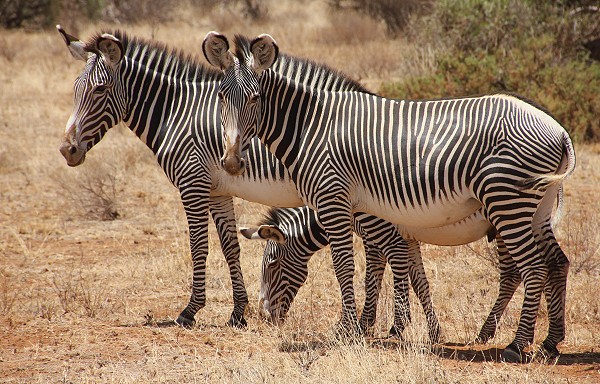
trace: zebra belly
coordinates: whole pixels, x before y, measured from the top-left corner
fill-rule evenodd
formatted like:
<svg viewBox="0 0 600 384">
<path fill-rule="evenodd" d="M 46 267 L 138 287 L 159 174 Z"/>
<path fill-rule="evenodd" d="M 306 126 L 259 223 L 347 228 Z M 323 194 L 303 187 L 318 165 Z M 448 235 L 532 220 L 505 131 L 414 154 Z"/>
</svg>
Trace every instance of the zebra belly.
<svg viewBox="0 0 600 384">
<path fill-rule="evenodd" d="M 441 227 L 456 223 L 467 218 L 472 215 L 481 208 L 481 203 L 466 192 L 454 194 L 451 199 L 444 200 L 439 199 L 434 202 L 430 202 L 426 205 L 414 206 L 400 206 L 388 201 L 382 201 L 369 194 L 364 189 L 356 195 L 355 210 L 369 213 L 396 224 L 415 228 L 432 228 Z"/>
<path fill-rule="evenodd" d="M 431 228 L 417 228 L 398 224 L 397 228 L 403 237 L 413 239 L 425 243 L 444 246 L 463 245 L 481 239 L 488 233 L 492 226 L 484 217 L 481 210 L 477 210 L 475 213 L 462 220 L 455 223 L 439 227 Z"/>
<path fill-rule="evenodd" d="M 294 184 L 288 179 L 256 179 L 245 176 L 232 176 L 228 174 L 223 170 L 219 169 L 213 175 L 213 188 L 211 191 L 211 196 L 233 196 L 241 198 L 245 200 L 275 207 L 296 207 L 305 205 L 299 196 Z"/>
</svg>

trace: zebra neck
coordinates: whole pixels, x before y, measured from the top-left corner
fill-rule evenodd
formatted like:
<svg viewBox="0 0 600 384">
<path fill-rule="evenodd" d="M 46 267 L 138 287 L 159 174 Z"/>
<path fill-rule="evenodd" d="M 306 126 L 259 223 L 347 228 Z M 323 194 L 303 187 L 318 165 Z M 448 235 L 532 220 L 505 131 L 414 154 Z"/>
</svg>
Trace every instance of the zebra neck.
<svg viewBox="0 0 600 384">
<path fill-rule="evenodd" d="M 169 147 L 168 142 L 176 140 L 180 141 L 183 136 L 190 136 L 194 131 L 189 127 L 201 128 L 205 126 L 216 127 L 216 118 L 215 113 L 207 114 L 204 110 L 216 110 L 216 93 L 217 83 L 213 81 L 194 81 L 178 77 L 176 71 L 169 73 L 162 73 L 155 70 L 150 70 L 130 58 L 121 74 L 126 88 L 125 92 L 129 101 L 129 108 L 124 120 L 127 125 L 153 152 L 157 156 L 162 157 L 161 152 L 165 152 L 165 147 Z"/>
<path fill-rule="evenodd" d="M 260 122 L 257 135 L 273 154 L 280 160 L 293 176 L 302 146 L 308 140 L 312 140 L 311 126 L 323 118 L 323 110 L 318 98 L 317 92 L 301 84 L 297 84 L 272 71 L 266 71 L 261 78 L 261 87 L 264 91 L 264 101 L 262 106 Z"/>
</svg>

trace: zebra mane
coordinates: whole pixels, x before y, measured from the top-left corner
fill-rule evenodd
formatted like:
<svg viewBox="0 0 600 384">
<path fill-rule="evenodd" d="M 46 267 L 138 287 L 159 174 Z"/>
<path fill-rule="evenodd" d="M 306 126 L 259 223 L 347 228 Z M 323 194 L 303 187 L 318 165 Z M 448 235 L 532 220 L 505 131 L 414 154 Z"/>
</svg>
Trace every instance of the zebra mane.
<svg viewBox="0 0 600 384">
<path fill-rule="evenodd" d="M 317 89 L 325 91 L 356 91 L 373 94 L 361 84 L 347 75 L 324 64 L 317 63 L 309 59 L 296 57 L 288 54 L 280 53 L 272 68 L 276 72 L 298 83 Z M 235 55 L 240 63 L 247 62 L 252 55 L 250 48 L 253 40 L 241 35 L 235 35 L 234 41 L 236 46 Z"/>
<path fill-rule="evenodd" d="M 93 36 L 85 43 L 86 48 L 94 50 L 97 42 L 103 33 L 110 33 L 121 41 L 124 49 L 124 55 L 141 63 L 151 69 L 161 73 L 173 73 L 173 75 L 186 81 L 215 81 L 221 79 L 221 71 L 206 65 L 199 61 L 197 57 L 186 54 L 179 49 L 168 47 L 165 43 L 145 39 L 137 37 L 130 37 L 126 32 L 119 30 L 113 31 L 103 31 Z"/>
<path fill-rule="evenodd" d="M 271 225 L 279 227 L 286 218 L 281 212 L 283 210 L 280 208 L 271 207 L 262 217 L 258 225 Z"/>
</svg>

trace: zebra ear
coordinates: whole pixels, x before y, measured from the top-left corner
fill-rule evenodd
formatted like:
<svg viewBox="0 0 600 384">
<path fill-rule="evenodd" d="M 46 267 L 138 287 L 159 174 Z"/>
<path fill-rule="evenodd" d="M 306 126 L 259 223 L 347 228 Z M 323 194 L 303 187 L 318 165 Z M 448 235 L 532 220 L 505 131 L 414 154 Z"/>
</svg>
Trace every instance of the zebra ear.
<svg viewBox="0 0 600 384">
<path fill-rule="evenodd" d="M 77 38 L 71 35 L 67 34 L 61 25 L 56 25 L 57 30 L 61 35 L 66 44 L 69 51 L 74 58 L 78 60 L 87 61 L 88 57 L 91 54 L 84 49 L 85 44 Z"/>
<path fill-rule="evenodd" d="M 285 244 L 287 240 L 285 235 L 278 227 L 271 225 L 262 225 L 258 228 L 240 228 L 240 233 L 248 239 L 255 240 L 272 240 L 278 242 L 276 243 Z"/>
<path fill-rule="evenodd" d="M 257 232 L 260 237 L 267 240 L 272 240 L 280 244 L 285 244 L 287 239 L 285 235 L 278 227 L 271 225 L 262 225 L 258 228 Z"/>
<path fill-rule="evenodd" d="M 259 228 L 250 228 L 240 227 L 239 230 L 240 234 L 242 234 L 245 238 L 250 239 L 260 239 L 260 238 L 257 233 L 258 229 Z"/>
<path fill-rule="evenodd" d="M 121 60 L 123 56 L 124 50 L 123 46 L 120 40 L 114 36 L 110 34 L 105 33 L 96 40 L 96 46 L 97 50 L 101 53 L 104 59 L 109 65 L 114 66 L 118 64 Z"/>
<path fill-rule="evenodd" d="M 202 45 L 202 49 L 205 57 L 210 64 L 222 70 L 229 68 L 234 62 L 233 55 L 229 50 L 229 44 L 227 39 L 225 36 L 214 31 L 210 31 L 205 37 Z"/>
<path fill-rule="evenodd" d="M 279 50 L 275 41 L 269 34 L 262 34 L 253 40 L 250 47 L 253 57 L 252 67 L 256 73 L 260 75 L 264 70 L 270 68 L 277 59 Z"/>
</svg>

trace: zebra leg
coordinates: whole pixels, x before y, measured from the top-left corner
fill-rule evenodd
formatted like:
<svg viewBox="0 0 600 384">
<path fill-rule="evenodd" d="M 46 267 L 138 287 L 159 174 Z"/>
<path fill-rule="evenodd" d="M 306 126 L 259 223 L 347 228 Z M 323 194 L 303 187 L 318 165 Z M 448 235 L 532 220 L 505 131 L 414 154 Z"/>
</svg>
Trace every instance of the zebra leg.
<svg viewBox="0 0 600 384">
<path fill-rule="evenodd" d="M 363 310 L 361 314 L 359 323 L 361 332 L 366 333 L 375 323 L 379 295 L 385 269 L 385 258 L 377 246 L 373 244 L 365 237 L 363 237 L 363 242 L 365 250 L 366 262 L 365 285 L 366 296 Z"/>
<path fill-rule="evenodd" d="M 540 248 L 545 255 L 548 266 L 548 275 L 545 290 L 545 294 L 548 305 L 548 309 L 549 325 L 548 334 L 542 345 L 549 357 L 555 357 L 560 355 L 556 345 L 565 339 L 565 320 L 566 290 L 567 278 L 569 267 L 569 260 L 557 242 L 548 217 L 538 234 L 538 244 Z"/>
<path fill-rule="evenodd" d="M 480 343 L 485 343 L 494 337 L 496 332 L 498 323 L 507 306 L 521 282 L 521 277 L 516 264 L 509 253 L 501 236 L 497 232 L 496 237 L 496 242 L 499 259 L 500 279 L 498 296 L 493 307 L 480 330 L 475 342 Z"/>
<path fill-rule="evenodd" d="M 355 270 L 353 252 L 352 222 L 351 207 L 348 198 L 343 198 L 344 194 L 331 190 L 331 194 L 326 202 L 318 203 L 318 217 L 326 231 L 330 244 L 334 271 L 340 287 L 342 299 L 342 310 L 341 317 L 336 327 L 336 335 L 341 338 L 351 337 L 357 333 L 358 329 L 358 324 L 354 290 L 353 285 L 353 279 Z"/>
<path fill-rule="evenodd" d="M 423 308 L 427 320 L 429 336 L 432 343 L 438 343 L 440 338 L 440 326 L 433 307 L 429 286 L 422 261 L 419 242 L 414 240 L 406 240 L 408 247 L 408 253 L 409 267 L 408 272 L 412 288 L 419 300 Z"/>
<path fill-rule="evenodd" d="M 516 264 L 521 274 L 525 290 L 525 295 L 521 310 L 520 319 L 514 340 L 505 349 L 502 355 L 504 360 L 511 362 L 526 362 L 530 357 L 523 352 L 524 348 L 533 343 L 535 325 L 540 302 L 547 274 L 547 267 L 543 258 L 539 253 L 536 241 L 530 223 L 526 222 L 526 218 L 516 218 L 520 213 L 514 213 L 513 221 L 506 223 L 494 223 L 505 243 L 508 250 Z M 521 209 L 525 214 L 528 209 Z"/>
<path fill-rule="evenodd" d="M 192 284 L 192 291 L 189 303 L 176 320 L 177 324 L 185 327 L 189 327 L 193 326 L 195 322 L 194 317 L 197 312 L 205 306 L 206 298 L 205 282 L 206 270 L 206 260 L 208 253 L 208 222 L 209 200 L 210 182 L 199 186 L 195 185 L 180 188 L 180 193 L 188 222 L 193 273 Z"/>
<path fill-rule="evenodd" d="M 388 243 L 384 250 L 392 271 L 394 284 L 394 323 L 390 329 L 389 334 L 400 338 L 402 333 L 411 319 L 408 288 L 410 267 L 412 262 L 409 258 L 409 254 L 407 242 L 394 231 L 394 240 Z"/>
<path fill-rule="evenodd" d="M 235 216 L 232 197 L 229 196 L 225 197 L 211 197 L 210 204 L 210 209 L 219 237 L 223 253 L 227 261 L 229 268 L 233 291 L 233 295 L 234 307 L 227 325 L 234 327 L 246 327 L 247 323 L 244 317 L 244 312 L 248 302 L 248 296 L 245 287 L 239 259 L 240 255 L 240 249 L 237 236 Z"/>
<path fill-rule="evenodd" d="M 476 188 L 482 193 L 481 198 L 488 221 L 497 229 L 497 233 L 503 240 L 507 250 L 517 266 L 524 284 L 524 298 L 521 310 L 519 323 L 514 339 L 504 350 L 502 356 L 505 361 L 514 362 L 527 362 L 531 355 L 524 353 L 524 349 L 533 343 L 535 326 L 540 302 L 546 279 L 548 269 L 544 257 L 539 250 L 534 230 L 534 218 L 543 197 L 539 192 L 529 193 L 509 184 L 502 178 L 497 179 L 492 175 L 486 175 L 486 180 Z"/>
</svg>

